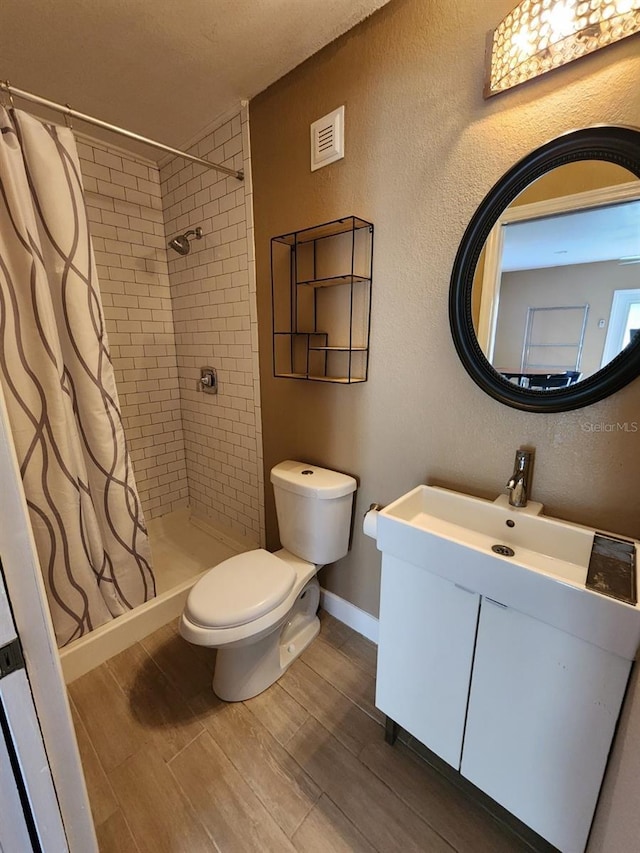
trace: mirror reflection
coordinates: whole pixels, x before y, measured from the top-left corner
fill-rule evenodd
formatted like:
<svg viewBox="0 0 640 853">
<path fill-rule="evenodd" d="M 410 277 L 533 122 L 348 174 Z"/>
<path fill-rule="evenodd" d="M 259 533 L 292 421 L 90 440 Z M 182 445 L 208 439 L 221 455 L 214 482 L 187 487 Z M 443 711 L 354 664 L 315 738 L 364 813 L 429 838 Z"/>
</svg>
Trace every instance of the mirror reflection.
<svg viewBox="0 0 640 853">
<path fill-rule="evenodd" d="M 588 160 L 566 164 L 547 173 L 524 190 L 500 216 L 485 245 L 475 272 L 472 296 L 473 329 L 486 358 L 501 375 L 518 386 L 544 391 L 573 385 L 601 370 L 640 334 L 640 181 L 628 170 L 609 162 Z"/>
</svg>

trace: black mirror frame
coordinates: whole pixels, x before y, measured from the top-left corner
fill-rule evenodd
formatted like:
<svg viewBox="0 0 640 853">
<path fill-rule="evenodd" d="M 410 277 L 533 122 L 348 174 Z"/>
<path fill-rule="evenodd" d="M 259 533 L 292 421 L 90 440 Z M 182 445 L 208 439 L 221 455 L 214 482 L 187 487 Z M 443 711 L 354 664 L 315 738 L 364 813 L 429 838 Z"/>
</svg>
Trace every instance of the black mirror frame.
<svg viewBox="0 0 640 853">
<path fill-rule="evenodd" d="M 559 166 L 582 160 L 603 160 L 619 165 L 640 179 L 640 130 L 625 127 L 599 126 L 570 132 L 547 143 L 529 154 L 509 170 L 489 192 L 473 216 L 464 234 L 454 262 L 449 295 L 449 318 L 454 344 L 464 367 L 477 385 L 493 398 L 510 407 L 534 413 L 569 411 L 593 404 L 616 392 L 640 375 L 640 339 L 627 347 L 607 365 L 591 376 L 573 386 L 545 391 L 521 388 L 503 378 L 487 360 L 477 340 L 472 319 L 472 290 L 477 264 L 489 234 L 503 212 L 519 194 L 538 178 Z"/>
</svg>

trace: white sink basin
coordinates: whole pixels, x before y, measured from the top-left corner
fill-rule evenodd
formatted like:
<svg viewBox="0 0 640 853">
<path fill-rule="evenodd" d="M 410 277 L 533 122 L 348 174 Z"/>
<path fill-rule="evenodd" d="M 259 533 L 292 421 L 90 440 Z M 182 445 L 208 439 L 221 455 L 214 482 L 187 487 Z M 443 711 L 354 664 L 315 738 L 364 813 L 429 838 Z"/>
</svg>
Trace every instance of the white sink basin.
<svg viewBox="0 0 640 853">
<path fill-rule="evenodd" d="M 379 549 L 450 580 L 459 585 L 517 609 L 629 659 L 633 659 L 640 643 L 640 609 L 584 587 L 595 530 L 541 515 L 543 506 L 530 502 L 525 509 L 512 508 L 505 495 L 492 502 L 437 487 L 419 486 L 382 510 L 378 517 L 376 541 Z M 493 552 L 494 545 L 506 545 L 515 552 L 512 557 Z"/>
<path fill-rule="evenodd" d="M 490 551 L 493 545 L 505 544 L 517 552 L 514 557 L 501 559 L 513 560 L 566 581 L 585 584 L 594 531 L 541 515 L 542 504 L 530 502 L 525 509 L 510 508 L 506 494 L 492 502 L 436 487 L 419 486 L 384 509 L 385 515 L 423 530 L 478 549 Z"/>
</svg>

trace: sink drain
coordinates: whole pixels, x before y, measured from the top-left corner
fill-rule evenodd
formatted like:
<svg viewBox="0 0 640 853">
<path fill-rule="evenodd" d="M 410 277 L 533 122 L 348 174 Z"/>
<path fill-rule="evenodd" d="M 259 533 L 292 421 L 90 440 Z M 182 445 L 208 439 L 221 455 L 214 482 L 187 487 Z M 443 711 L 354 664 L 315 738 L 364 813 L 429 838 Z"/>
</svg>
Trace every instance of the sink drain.
<svg viewBox="0 0 640 853">
<path fill-rule="evenodd" d="M 514 557 L 515 553 L 513 549 L 505 545 L 496 544 L 492 546 L 492 551 L 503 556 L 510 557 Z"/>
</svg>

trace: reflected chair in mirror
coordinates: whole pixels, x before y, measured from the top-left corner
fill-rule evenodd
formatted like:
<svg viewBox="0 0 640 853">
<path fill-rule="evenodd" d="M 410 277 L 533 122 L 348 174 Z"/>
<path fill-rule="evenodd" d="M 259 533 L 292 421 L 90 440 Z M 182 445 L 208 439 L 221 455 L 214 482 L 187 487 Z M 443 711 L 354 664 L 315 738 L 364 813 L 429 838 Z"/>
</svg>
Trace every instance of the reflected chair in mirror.
<svg viewBox="0 0 640 853">
<path fill-rule="evenodd" d="M 567 387 L 574 384 L 579 381 L 581 375 L 581 371 L 564 371 L 560 373 L 538 374 L 500 371 L 504 378 L 520 387 L 536 390 L 548 390 Z"/>
<path fill-rule="evenodd" d="M 566 387 L 574 384 L 579 381 L 581 375 L 580 371 L 566 371 L 558 374 L 538 374 L 529 376 L 529 388 L 537 390 L 547 390 Z"/>
</svg>

